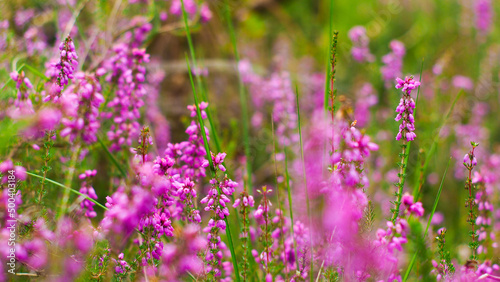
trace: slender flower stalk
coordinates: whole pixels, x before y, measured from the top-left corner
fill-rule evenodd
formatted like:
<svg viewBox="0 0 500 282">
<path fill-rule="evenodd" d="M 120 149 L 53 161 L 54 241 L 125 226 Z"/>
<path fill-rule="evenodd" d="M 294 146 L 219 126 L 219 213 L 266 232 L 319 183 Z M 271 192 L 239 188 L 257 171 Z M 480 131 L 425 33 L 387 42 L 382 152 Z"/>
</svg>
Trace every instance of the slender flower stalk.
<svg viewBox="0 0 500 282">
<path fill-rule="evenodd" d="M 328 78 L 330 86 L 329 85 L 328 91 L 329 99 L 331 104 L 329 108 L 330 113 L 332 122 L 331 129 L 332 127 L 332 154 L 336 153 L 335 152 L 335 144 L 334 140 L 335 136 L 334 118 L 335 106 L 336 91 L 334 88 L 335 77 L 336 71 L 335 66 L 336 68 L 336 60 L 338 31 L 334 31 L 331 48 L 331 52 L 330 65 L 331 70 L 329 73 L 329 78 Z"/>
<path fill-rule="evenodd" d="M 415 127 L 414 123 L 415 121 L 413 115 L 415 107 L 415 102 L 410 95 L 412 90 L 416 89 L 420 84 L 420 82 L 413 79 L 413 75 L 403 80 L 399 78 L 396 79 L 397 82 L 396 89 L 401 89 L 403 93 L 403 97 L 401 99 L 396 111 L 398 113 L 395 119 L 397 121 L 403 120 L 402 121 L 399 127 L 399 131 L 396 137 L 396 140 L 403 140 L 403 144 L 401 145 L 402 151 L 399 156 L 401 160 L 399 164 L 399 174 L 398 172 L 399 181 L 396 186 L 398 189 L 396 193 L 397 199 L 395 203 L 395 207 L 392 211 L 393 215 L 391 220 L 394 225 L 398 216 L 401 203 L 402 194 L 404 186 L 405 178 L 407 151 L 408 142 L 412 141 L 416 138 L 416 134 L 414 133 Z"/>
<path fill-rule="evenodd" d="M 313 251 L 312 228 L 312 218 L 310 206 L 309 193 L 307 185 L 306 170 L 305 166 L 304 151 L 303 145 L 301 125 L 300 114 L 300 107 L 299 102 L 298 87 L 296 90 L 296 103 L 298 123 L 299 136 L 302 167 L 303 178 L 305 191 L 306 200 L 306 204 L 309 228 L 310 256 L 310 281 L 313 281 L 314 277 L 313 276 L 314 271 L 313 264 L 313 258 L 314 254 Z"/>
<path fill-rule="evenodd" d="M 273 244 L 273 238 L 271 237 L 270 226 L 270 217 L 269 212 L 271 204 L 270 200 L 268 198 L 268 194 L 272 192 L 272 189 L 268 189 L 265 185 L 261 190 L 257 190 L 263 197 L 262 202 L 254 213 L 254 217 L 256 218 L 257 222 L 261 224 L 262 232 L 261 240 L 264 246 L 264 250 L 261 255 L 260 259 L 263 264 L 264 269 L 266 273 L 266 279 L 270 274 L 271 260 L 273 256 L 273 251 L 271 247 Z"/>
<path fill-rule="evenodd" d="M 472 179 L 472 172 L 474 167 L 477 166 L 477 160 L 474 154 L 475 149 L 479 144 L 471 141 L 472 148 L 469 153 L 465 155 L 463 160 L 463 164 L 468 171 L 468 176 L 466 181 L 465 188 L 469 192 L 469 196 L 466 201 L 466 207 L 469 208 L 469 212 L 467 220 L 471 227 L 471 229 L 469 233 L 471 237 L 471 242 L 469 243 L 472 253 L 470 257 L 471 260 L 477 260 L 477 249 L 479 245 L 478 240 L 478 235 L 475 229 L 477 215 L 474 208 L 476 204 L 474 191 L 474 187 Z"/>
<path fill-rule="evenodd" d="M 74 73 L 78 65 L 78 57 L 75 48 L 75 46 L 70 36 L 68 36 L 64 41 L 60 43 L 59 47 L 60 53 L 60 57 L 59 62 L 52 64 L 52 66 L 57 72 L 56 80 L 52 86 L 50 90 L 48 95 L 44 97 L 44 101 L 52 100 L 55 102 L 59 99 L 64 88 L 68 84 L 70 80 L 74 78 Z"/>
<path fill-rule="evenodd" d="M 233 205 L 233 209 L 241 206 L 240 211 L 242 221 L 242 225 L 240 237 L 243 252 L 241 265 L 242 269 L 239 275 L 242 277 L 243 281 L 248 281 L 249 271 L 249 263 L 247 255 L 249 251 L 248 247 L 249 233 L 249 229 L 250 223 L 249 214 L 250 208 L 254 206 L 255 203 L 253 197 L 245 191 L 243 191 L 238 199 L 236 199 Z"/>
<path fill-rule="evenodd" d="M 435 270 L 431 271 L 437 273 L 437 278 L 438 282 L 444 278 L 446 281 L 452 277 L 455 270 L 454 266 L 450 258 L 450 252 L 445 250 L 445 241 L 446 243 L 445 236 L 447 231 L 445 227 L 438 230 L 438 235 L 436 239 L 438 245 L 439 263 L 433 260 L 432 263 L 435 269 Z"/>
</svg>

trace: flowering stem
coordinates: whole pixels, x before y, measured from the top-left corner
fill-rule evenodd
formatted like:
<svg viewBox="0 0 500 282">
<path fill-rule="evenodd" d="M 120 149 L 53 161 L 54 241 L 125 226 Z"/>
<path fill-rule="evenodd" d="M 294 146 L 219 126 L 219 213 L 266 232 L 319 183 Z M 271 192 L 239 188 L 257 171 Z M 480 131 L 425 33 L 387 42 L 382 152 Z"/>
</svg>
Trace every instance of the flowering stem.
<svg viewBox="0 0 500 282">
<path fill-rule="evenodd" d="M 404 140 L 402 146 L 401 144 L 402 150 L 402 151 L 400 155 L 401 159 L 400 168 L 398 176 L 399 176 L 399 181 L 397 185 L 398 189 L 396 193 L 397 199 L 395 203 L 395 206 L 393 210 L 393 215 L 391 220 L 395 225 L 396 221 L 396 220 L 399 215 L 399 210 L 400 208 L 403 191 L 404 183 L 405 183 L 406 161 L 407 143 L 409 143 L 405 140 Z"/>
<path fill-rule="evenodd" d="M 473 260 L 477 259 L 476 255 L 478 246 L 478 235 L 476 234 L 475 227 L 476 218 L 477 216 L 474 211 L 475 202 L 475 198 L 473 194 L 472 176 L 472 172 L 473 168 L 477 165 L 477 161 L 474 154 L 474 150 L 479 144 L 471 141 L 472 149 L 469 153 L 465 155 L 463 164 L 467 168 L 468 172 L 468 176 L 465 187 L 469 191 L 469 196 L 466 201 L 466 205 L 469 209 L 469 212 L 467 222 L 470 224 L 471 228 L 470 234 L 471 238 L 471 242 L 469 244 L 470 249 L 471 247 L 472 253 L 470 259 Z"/>
<path fill-rule="evenodd" d="M 269 234 L 268 223 L 269 219 L 268 204 L 267 193 L 267 189 L 264 185 L 263 189 L 264 205 L 264 213 L 265 227 L 264 238 L 265 242 L 266 262 L 266 274 L 268 274 L 271 272 L 269 271 L 270 265 L 269 254 L 270 250 L 269 245 L 270 244 L 268 240 L 269 238 Z"/>
<path fill-rule="evenodd" d="M 330 8 L 329 29 L 329 34 L 328 34 L 330 41 L 329 40 L 328 56 L 326 69 L 325 84 L 324 101 L 324 105 L 325 113 L 329 112 L 328 111 L 328 105 L 329 95 L 331 88 L 329 79 L 331 76 L 331 72 L 334 67 L 332 67 L 332 61 L 331 59 L 335 56 L 333 53 L 333 39 L 334 37 L 332 36 L 333 32 L 333 21 L 332 23 L 333 15 L 333 0 L 331 0 L 330 3 Z"/>
<path fill-rule="evenodd" d="M 80 144 L 77 144 L 74 149 L 73 152 L 68 169 L 65 180 L 65 183 L 64 183 L 66 187 L 71 187 L 72 182 L 74 174 L 76 163 L 80 152 L 81 146 Z M 58 217 L 62 216 L 66 211 L 69 199 L 69 194 L 70 190 L 66 189 L 63 194 L 58 214 Z"/>
</svg>

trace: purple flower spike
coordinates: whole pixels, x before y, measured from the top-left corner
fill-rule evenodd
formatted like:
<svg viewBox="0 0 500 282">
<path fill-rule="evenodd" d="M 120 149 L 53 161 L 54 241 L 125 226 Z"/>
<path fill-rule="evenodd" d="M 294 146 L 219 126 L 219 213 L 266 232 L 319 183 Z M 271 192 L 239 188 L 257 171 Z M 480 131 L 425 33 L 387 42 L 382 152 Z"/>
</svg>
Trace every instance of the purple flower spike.
<svg viewBox="0 0 500 282">
<path fill-rule="evenodd" d="M 414 121 L 415 123 L 414 114 L 414 110 L 416 105 L 413 99 L 410 95 L 412 90 L 416 89 L 420 86 L 420 82 L 413 79 L 412 75 L 411 77 L 406 77 L 405 80 L 400 78 L 396 78 L 397 83 L 395 87 L 397 89 L 401 89 L 403 93 L 403 96 L 400 100 L 400 102 L 396 109 L 397 115 L 395 119 L 397 121 L 403 120 L 402 121 L 399 127 L 399 131 L 396 137 L 397 141 L 398 140 L 402 139 L 406 141 L 412 141 L 416 138 L 416 134 L 414 132 L 415 128 Z"/>
</svg>

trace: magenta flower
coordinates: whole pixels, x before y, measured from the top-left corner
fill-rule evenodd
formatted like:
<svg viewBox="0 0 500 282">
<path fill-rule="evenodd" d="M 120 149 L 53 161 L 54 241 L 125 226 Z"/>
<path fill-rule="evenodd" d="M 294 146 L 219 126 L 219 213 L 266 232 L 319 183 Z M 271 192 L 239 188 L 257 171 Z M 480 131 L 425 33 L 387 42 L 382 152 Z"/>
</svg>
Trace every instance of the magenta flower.
<svg viewBox="0 0 500 282">
<path fill-rule="evenodd" d="M 366 34 L 366 29 L 362 26 L 354 26 L 349 32 L 349 37 L 353 44 L 351 51 L 353 58 L 358 62 L 373 62 L 375 59 L 374 55 L 370 53 L 369 46 L 369 40 Z"/>
<path fill-rule="evenodd" d="M 414 133 L 415 127 L 414 122 L 415 122 L 413 114 L 416 105 L 413 99 L 410 95 L 412 90 L 416 89 L 420 84 L 420 82 L 413 79 L 412 75 L 404 80 L 398 78 L 396 79 L 397 83 L 396 88 L 402 90 L 403 96 L 400 100 L 400 102 L 396 110 L 398 114 L 395 119 L 397 121 L 403 120 L 399 127 L 399 131 L 396 138 L 398 140 L 402 139 L 407 141 L 411 141 L 416 138 L 416 134 Z"/>
<path fill-rule="evenodd" d="M 392 82 L 396 77 L 401 76 L 403 63 L 403 58 L 406 52 L 404 45 L 401 41 L 393 40 L 390 44 L 391 53 L 388 54 L 381 58 L 384 65 L 381 69 L 381 71 L 386 87 L 389 87 Z"/>
<path fill-rule="evenodd" d="M 476 28 L 481 32 L 485 34 L 489 32 L 491 29 L 493 14 L 494 9 L 491 0 L 475 0 L 475 10 L 476 24 Z"/>
</svg>

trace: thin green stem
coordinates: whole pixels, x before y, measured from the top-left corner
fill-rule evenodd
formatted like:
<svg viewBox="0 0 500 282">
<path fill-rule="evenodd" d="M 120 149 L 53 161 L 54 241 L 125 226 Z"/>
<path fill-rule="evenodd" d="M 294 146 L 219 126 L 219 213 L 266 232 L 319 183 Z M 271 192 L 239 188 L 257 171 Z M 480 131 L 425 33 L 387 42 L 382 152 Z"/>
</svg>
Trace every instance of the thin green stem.
<svg viewBox="0 0 500 282">
<path fill-rule="evenodd" d="M 66 175 L 64 186 L 71 187 L 75 170 L 75 168 L 78 158 L 80 152 L 81 146 L 79 143 L 78 145 L 76 145 L 73 151 L 68 168 L 68 171 Z M 64 191 L 63 196 L 61 200 L 61 203 L 57 216 L 58 217 L 62 216 L 66 211 L 69 199 L 70 192 L 71 191 L 67 189 L 65 190 Z"/>
<path fill-rule="evenodd" d="M 183 19 L 185 27 L 191 59 L 192 60 L 194 69 L 198 72 L 197 62 L 189 26 L 187 13 L 186 13 L 183 1 L 181 0 L 182 7 Z M 211 128 L 211 132 L 218 151 L 221 151 L 221 148 L 218 135 L 217 136 L 217 131 L 214 125 L 210 108 L 206 110 L 208 120 Z M 203 99 L 207 102 L 209 102 L 199 74 L 196 74 L 196 83 L 199 90 Z"/>
<path fill-rule="evenodd" d="M 285 157 L 285 173 L 286 185 L 288 196 L 289 208 L 291 224 L 291 233 L 294 246 L 295 258 L 298 258 L 297 247 L 297 246 L 294 234 L 294 226 L 293 209 L 292 198 L 290 186 L 290 179 L 288 169 L 288 163 L 287 148 L 286 145 L 284 149 Z M 296 259 L 296 265 L 298 271 L 299 267 L 299 261 L 300 260 Z"/>
<path fill-rule="evenodd" d="M 127 175 L 125 171 L 120 165 L 118 161 L 114 156 L 109 150 L 102 140 L 98 135 L 97 138 L 97 139 L 101 146 L 103 148 L 107 155 L 113 163 L 118 169 L 125 180 L 127 177 Z"/>
<path fill-rule="evenodd" d="M 105 210 L 109 210 L 106 207 L 95 200 L 82 193 L 67 186 L 57 182 L 48 178 L 45 178 L 45 181 L 51 183 L 55 185 L 63 188 L 70 192 L 74 193 L 85 198 L 85 199 L 90 201 L 94 203 Z M 40 179 L 43 179 L 44 177 L 30 172 L 26 172 L 26 174 Z"/>
<path fill-rule="evenodd" d="M 241 104 L 244 144 L 246 160 L 247 178 L 247 187 L 252 188 L 252 171 L 250 150 L 249 123 L 248 109 L 247 107 L 248 103 L 247 102 L 248 100 L 246 91 L 239 70 L 237 72 L 238 78 L 240 106 Z M 238 67 L 240 59 L 237 44 L 236 35 L 231 21 L 228 0 L 225 0 L 225 16 L 227 23 L 232 44 L 237 67 Z"/>
<path fill-rule="evenodd" d="M 411 143 L 409 141 L 408 143 L 405 139 L 402 145 L 402 151 L 400 155 L 401 159 L 400 168 L 398 175 L 399 175 L 399 183 L 397 184 L 398 188 L 397 195 L 396 193 L 397 198 L 394 209 L 393 210 L 393 215 L 391 221 L 395 224 L 397 219 L 399 215 L 399 211 L 402 197 L 406 174 L 406 164 L 407 144 Z"/>
<path fill-rule="evenodd" d="M 306 200 L 307 212 L 309 223 L 310 247 L 310 271 L 309 276 L 311 282 L 314 281 L 313 272 L 314 274 L 313 261 L 313 252 L 312 229 L 312 218 L 309 199 L 307 183 L 305 164 L 303 145 L 301 126 L 300 110 L 299 97 L 298 88 L 296 85 L 296 104 L 298 123 L 299 136 L 301 155 L 302 168 L 303 174 L 303 178 L 305 190 Z"/>
</svg>

